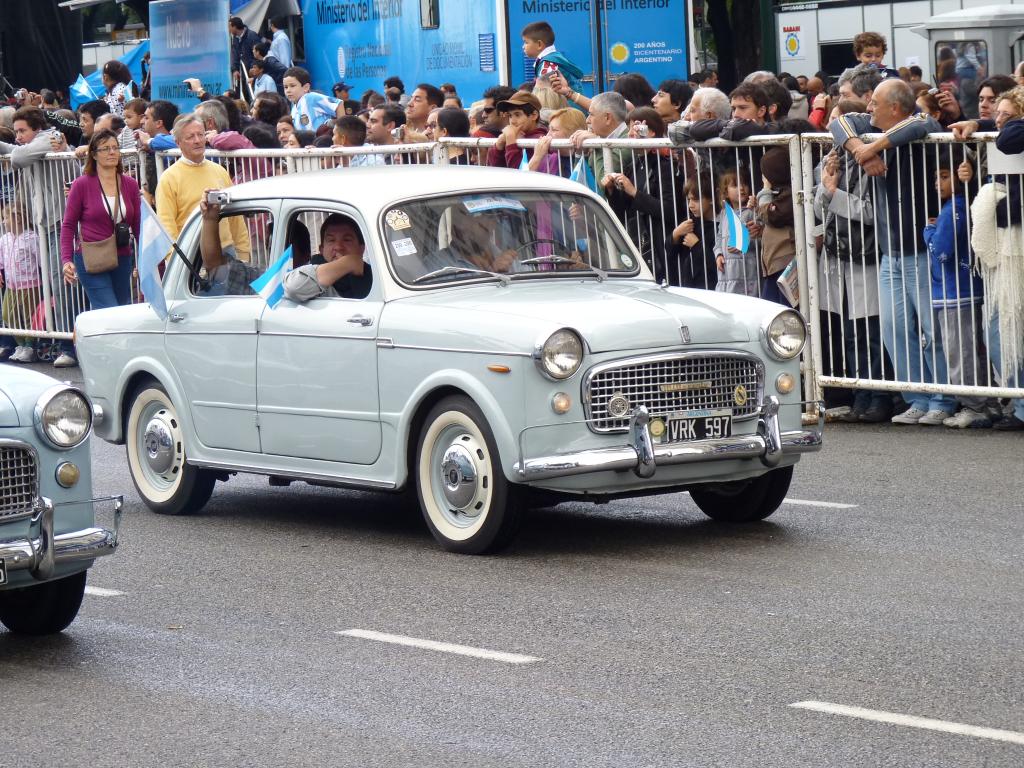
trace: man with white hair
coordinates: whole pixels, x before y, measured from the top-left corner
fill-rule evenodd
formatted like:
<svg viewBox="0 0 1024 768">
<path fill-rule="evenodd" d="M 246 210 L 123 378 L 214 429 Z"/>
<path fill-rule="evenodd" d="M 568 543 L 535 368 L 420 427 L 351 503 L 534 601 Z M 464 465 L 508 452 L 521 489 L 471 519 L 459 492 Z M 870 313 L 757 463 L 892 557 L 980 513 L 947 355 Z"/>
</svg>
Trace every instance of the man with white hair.
<svg viewBox="0 0 1024 768">
<path fill-rule="evenodd" d="M 177 239 L 186 221 L 198 205 L 205 191 L 211 189 L 225 189 L 233 184 L 227 171 L 221 166 L 205 158 L 206 143 L 205 126 L 195 112 L 179 118 L 172 131 L 175 141 L 181 152 L 181 157 L 162 173 L 156 191 L 157 213 L 164 228 L 173 239 Z M 229 248 L 239 261 L 248 262 L 251 250 L 250 239 L 242 216 L 233 216 L 221 221 L 220 226 L 222 246 L 226 252 Z"/>
<path fill-rule="evenodd" d="M 930 115 L 915 112 L 915 96 L 909 85 L 898 79 L 886 79 L 874 89 L 868 108 L 870 114 L 852 113 L 841 116 L 829 126 L 837 146 L 847 150 L 867 174 L 877 178 L 873 187 L 874 218 L 881 257 L 879 276 L 879 298 L 883 342 L 894 365 L 896 381 L 939 383 L 947 381 L 945 358 L 935 331 L 931 300 L 931 266 L 922 233 L 930 217 L 939 212 L 930 170 L 934 165 L 925 145 L 910 143 L 943 129 Z M 912 407 L 892 418 L 893 423 L 938 425 L 951 416 L 956 402 L 950 396 L 907 391 L 901 394 Z M 882 131 L 884 136 L 868 144 L 860 136 Z M 915 194 L 906 193 L 912 187 L 919 191 Z"/>
<path fill-rule="evenodd" d="M 699 88 L 694 94 L 683 120 L 694 122 L 702 120 L 729 120 L 731 116 L 731 108 L 728 96 L 717 88 Z"/>
<path fill-rule="evenodd" d="M 596 138 L 615 139 L 628 137 L 628 127 L 625 122 L 628 112 L 626 101 L 622 95 L 613 91 L 601 92 L 590 101 L 587 121 L 589 129 L 576 131 L 571 138 L 574 147 L 578 152 L 586 140 Z M 611 166 L 606 168 L 603 150 L 592 152 L 590 162 L 596 179 L 600 180 L 608 173 L 630 173 L 632 166 L 632 152 L 627 149 L 614 149 L 611 153 Z"/>
</svg>

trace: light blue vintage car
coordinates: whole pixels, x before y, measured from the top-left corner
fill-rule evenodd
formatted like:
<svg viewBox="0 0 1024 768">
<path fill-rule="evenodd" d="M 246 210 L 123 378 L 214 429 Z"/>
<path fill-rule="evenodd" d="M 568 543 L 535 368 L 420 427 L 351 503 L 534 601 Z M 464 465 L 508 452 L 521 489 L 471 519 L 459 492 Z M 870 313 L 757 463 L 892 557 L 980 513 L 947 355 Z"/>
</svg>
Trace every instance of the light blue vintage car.
<svg viewBox="0 0 1024 768">
<path fill-rule="evenodd" d="M 97 558 L 114 553 L 117 546 L 122 497 L 91 498 L 91 466 L 88 440 L 93 419 L 90 403 L 81 391 L 41 374 L 11 366 L 0 366 L 0 622 L 13 632 L 38 635 L 62 631 L 75 619 L 83 598 L 88 569 Z M 102 502 L 113 510 L 113 525 L 110 529 L 96 526 L 96 505 Z"/>
<path fill-rule="evenodd" d="M 442 547 L 462 553 L 490 552 L 510 540 L 524 507 L 536 500 L 594 499 L 684 491 L 713 519 L 740 522 L 765 518 L 781 504 L 800 454 L 821 446 L 823 414 L 817 404 L 801 403 L 799 357 L 805 343 L 805 322 L 797 312 L 753 298 L 658 286 L 606 204 L 579 184 L 543 174 L 480 168 L 376 167 L 277 177 L 229 189 L 221 222 L 193 217 L 179 239 L 181 254 L 170 262 L 163 282 L 169 315 L 164 322 L 145 304 L 86 313 L 77 322 L 77 341 L 87 391 L 106 415 L 95 431 L 106 440 L 125 443 L 134 484 L 148 506 L 167 515 L 199 511 L 219 480 L 238 472 L 270 475 L 271 483 L 304 482 L 416 493 L 428 526 Z M 286 297 L 273 307 L 246 287 L 258 270 L 223 257 L 232 253 L 252 265 L 271 263 L 290 246 L 297 268 L 320 250 L 334 263 L 336 225 L 363 251 L 363 276 L 347 275 L 322 294 L 300 304 Z"/>
</svg>

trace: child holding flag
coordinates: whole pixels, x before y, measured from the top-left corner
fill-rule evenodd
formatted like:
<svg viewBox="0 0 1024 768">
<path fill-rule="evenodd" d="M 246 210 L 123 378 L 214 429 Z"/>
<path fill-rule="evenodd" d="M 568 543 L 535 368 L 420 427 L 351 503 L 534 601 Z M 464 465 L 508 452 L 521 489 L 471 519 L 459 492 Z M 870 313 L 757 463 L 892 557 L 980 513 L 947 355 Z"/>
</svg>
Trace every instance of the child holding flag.
<svg viewBox="0 0 1024 768">
<path fill-rule="evenodd" d="M 750 186 L 743 177 L 741 169 L 729 168 L 722 173 L 719 179 L 718 194 L 721 205 L 721 211 L 718 217 L 716 244 L 714 250 L 719 277 L 715 290 L 753 296 L 759 296 L 759 270 L 758 257 L 748 230 L 748 224 L 756 220 L 755 211 L 748 206 L 750 195 Z"/>
</svg>

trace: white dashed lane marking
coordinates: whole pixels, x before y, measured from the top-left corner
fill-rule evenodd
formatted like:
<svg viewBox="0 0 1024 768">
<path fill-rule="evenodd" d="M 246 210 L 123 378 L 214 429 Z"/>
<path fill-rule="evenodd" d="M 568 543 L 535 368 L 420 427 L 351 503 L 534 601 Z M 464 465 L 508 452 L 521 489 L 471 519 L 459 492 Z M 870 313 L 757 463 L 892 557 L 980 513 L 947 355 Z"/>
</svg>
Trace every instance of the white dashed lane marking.
<svg viewBox="0 0 1024 768">
<path fill-rule="evenodd" d="M 116 590 L 92 586 L 85 586 L 85 594 L 100 597 L 115 597 L 122 596 L 126 593 Z"/>
<path fill-rule="evenodd" d="M 877 722 L 922 729 L 1024 745 L 1024 733 L 915 716 L 811 700 L 793 703 L 791 707 L 824 713 L 856 718 Z"/>
<path fill-rule="evenodd" d="M 808 506 L 816 506 L 825 508 L 842 509 L 850 509 L 858 507 L 860 505 L 823 501 L 797 499 L 791 498 L 786 498 L 783 503 L 795 505 Z"/>
<path fill-rule="evenodd" d="M 528 664 L 544 660 L 536 657 L 430 640 L 385 633 L 362 629 L 351 629 L 335 632 L 339 635 L 393 644 L 495 661 L 512 664 Z"/>
</svg>

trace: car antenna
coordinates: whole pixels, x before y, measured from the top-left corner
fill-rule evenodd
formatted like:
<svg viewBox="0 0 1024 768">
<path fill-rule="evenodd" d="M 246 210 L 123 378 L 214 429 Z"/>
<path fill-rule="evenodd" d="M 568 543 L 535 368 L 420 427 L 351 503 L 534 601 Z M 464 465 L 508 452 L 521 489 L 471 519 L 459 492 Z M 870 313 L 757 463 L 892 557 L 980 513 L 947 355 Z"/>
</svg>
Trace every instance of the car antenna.
<svg viewBox="0 0 1024 768">
<path fill-rule="evenodd" d="M 180 248 L 176 241 L 171 244 L 174 251 L 184 263 L 188 271 L 195 281 L 201 291 L 209 291 L 211 284 L 209 280 L 201 276 L 199 271 L 189 260 Z"/>
</svg>

